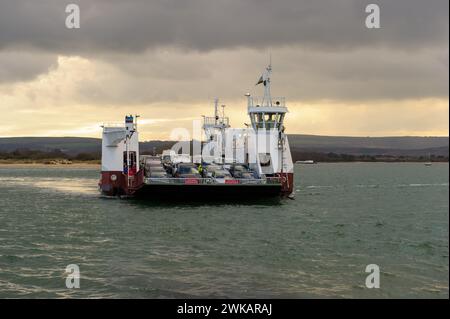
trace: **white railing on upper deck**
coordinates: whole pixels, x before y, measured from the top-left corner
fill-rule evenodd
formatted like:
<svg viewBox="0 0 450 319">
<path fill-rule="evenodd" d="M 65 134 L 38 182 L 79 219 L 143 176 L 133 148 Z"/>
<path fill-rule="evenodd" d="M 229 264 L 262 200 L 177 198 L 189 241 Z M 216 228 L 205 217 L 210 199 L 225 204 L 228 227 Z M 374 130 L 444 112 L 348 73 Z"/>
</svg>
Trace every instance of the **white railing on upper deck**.
<svg viewBox="0 0 450 319">
<path fill-rule="evenodd" d="M 117 123 L 104 123 L 103 122 L 102 127 L 107 128 L 111 127 L 112 128 L 125 128 L 125 123 L 119 123 L 115 122 Z"/>
<path fill-rule="evenodd" d="M 253 96 L 249 97 L 248 105 L 249 107 L 268 106 L 268 105 L 274 107 L 285 107 L 285 97 L 275 97 L 271 98 L 271 101 L 268 101 L 262 97 L 251 97 Z"/>
<path fill-rule="evenodd" d="M 204 120 L 204 125 L 210 126 L 217 125 L 225 125 L 228 126 L 229 124 L 229 118 L 227 117 L 223 117 L 225 118 L 220 117 L 217 121 L 217 124 L 216 125 L 216 120 L 215 117 L 205 117 Z"/>
</svg>

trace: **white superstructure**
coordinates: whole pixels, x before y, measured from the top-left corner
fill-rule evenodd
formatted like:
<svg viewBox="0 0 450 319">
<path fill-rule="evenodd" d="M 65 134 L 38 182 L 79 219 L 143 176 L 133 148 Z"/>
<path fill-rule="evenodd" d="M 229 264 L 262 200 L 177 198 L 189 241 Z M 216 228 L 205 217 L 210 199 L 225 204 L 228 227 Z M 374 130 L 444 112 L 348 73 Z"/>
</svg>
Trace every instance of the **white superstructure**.
<svg viewBox="0 0 450 319">
<path fill-rule="evenodd" d="M 222 117 L 218 113 L 218 99 L 215 100 L 215 117 L 204 117 L 205 141 L 204 145 L 203 160 L 218 163 L 241 163 L 249 165 L 261 176 L 282 173 L 293 173 L 293 164 L 287 136 L 284 132 L 285 130 L 284 123 L 285 115 L 288 111 L 283 97 L 272 98 L 270 88 L 271 65 L 269 65 L 256 84 L 264 84 L 264 96 L 260 98 L 246 94 L 248 102 L 247 110 L 251 123 L 247 128 L 241 129 L 230 128 L 229 120 L 222 111 Z"/>
<path fill-rule="evenodd" d="M 139 138 L 135 119 L 131 115 L 125 117 L 125 123 L 115 124 L 103 124 L 102 149 L 102 171 L 105 172 L 111 171 L 118 172 L 122 172 L 126 174 L 131 175 L 139 171 L 138 158 L 139 160 Z"/>
</svg>

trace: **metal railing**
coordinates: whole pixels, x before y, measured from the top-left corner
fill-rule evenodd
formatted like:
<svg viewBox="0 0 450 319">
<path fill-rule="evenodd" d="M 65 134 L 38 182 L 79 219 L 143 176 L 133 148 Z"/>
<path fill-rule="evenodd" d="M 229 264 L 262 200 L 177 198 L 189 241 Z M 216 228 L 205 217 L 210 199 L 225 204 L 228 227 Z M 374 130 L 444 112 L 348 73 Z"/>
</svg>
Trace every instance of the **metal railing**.
<svg viewBox="0 0 450 319">
<path fill-rule="evenodd" d="M 219 125 L 223 125 L 228 126 L 229 124 L 229 118 L 227 117 L 219 117 L 216 125 L 216 121 L 215 117 L 205 117 L 204 120 L 204 125 L 209 126 Z"/>
<path fill-rule="evenodd" d="M 159 185 L 165 184 L 190 185 L 217 185 L 221 184 L 232 185 L 269 185 L 274 185 L 281 184 L 281 178 L 277 177 L 267 177 L 259 179 L 233 179 L 227 180 L 230 182 L 221 183 L 217 181 L 213 178 L 180 178 L 164 177 L 158 178 L 152 177 L 148 177 L 143 179 L 145 184 Z"/>
<path fill-rule="evenodd" d="M 125 128 L 125 124 L 124 123 L 120 123 L 114 122 L 116 123 L 103 123 L 101 126 L 105 128 Z"/>
<path fill-rule="evenodd" d="M 271 102 L 266 100 L 262 97 L 249 97 L 248 106 L 251 107 L 264 106 L 270 105 L 273 107 L 285 107 L 285 97 L 273 97 L 271 98 Z"/>
</svg>

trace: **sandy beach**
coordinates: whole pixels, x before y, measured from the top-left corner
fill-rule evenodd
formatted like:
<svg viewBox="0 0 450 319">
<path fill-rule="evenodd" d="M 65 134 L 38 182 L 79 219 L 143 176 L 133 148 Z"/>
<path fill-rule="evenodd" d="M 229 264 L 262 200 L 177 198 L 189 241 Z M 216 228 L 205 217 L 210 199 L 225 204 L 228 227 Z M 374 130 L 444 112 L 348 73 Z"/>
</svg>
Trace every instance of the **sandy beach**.
<svg viewBox="0 0 450 319">
<path fill-rule="evenodd" d="M 3 168 L 50 168 L 65 169 L 63 168 L 72 169 L 81 169 L 85 168 L 94 169 L 98 169 L 100 170 L 101 165 L 97 163 L 90 163 L 88 162 L 84 163 L 60 164 L 54 164 L 32 163 L 1 163 L 0 161 L 0 169 Z"/>
</svg>

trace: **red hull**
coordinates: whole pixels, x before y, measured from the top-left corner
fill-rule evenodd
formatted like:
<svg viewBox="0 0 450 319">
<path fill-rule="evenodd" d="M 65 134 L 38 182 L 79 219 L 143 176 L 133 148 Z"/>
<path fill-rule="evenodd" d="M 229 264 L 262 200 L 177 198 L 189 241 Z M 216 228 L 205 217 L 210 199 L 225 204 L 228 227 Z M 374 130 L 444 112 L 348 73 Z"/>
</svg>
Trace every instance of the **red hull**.
<svg viewBox="0 0 450 319">
<path fill-rule="evenodd" d="M 140 170 L 136 175 L 130 176 L 129 182 L 127 182 L 127 175 L 120 171 L 105 171 L 101 172 L 101 178 L 99 182 L 99 187 L 102 193 L 108 196 L 119 196 L 124 195 L 131 196 L 140 190 L 145 186 L 144 181 L 143 170 Z M 275 175 L 280 177 L 282 182 L 278 193 L 283 196 L 289 196 L 293 191 L 293 187 L 294 173 L 279 173 Z M 237 185 L 229 184 L 227 188 L 236 188 Z M 261 187 L 248 186 L 249 189 L 255 188 L 256 189 L 261 189 Z M 211 188 L 211 186 L 207 186 L 207 188 Z M 177 191 L 181 190 L 179 187 Z M 155 185 L 153 186 L 157 187 L 159 186 Z M 196 187 L 199 189 L 202 187 Z"/>
<path fill-rule="evenodd" d="M 279 173 L 275 175 L 279 177 L 280 177 L 282 181 L 282 190 L 280 191 L 283 193 L 281 194 L 286 196 L 291 194 L 293 192 L 294 184 L 294 173 Z"/>
<path fill-rule="evenodd" d="M 101 171 L 101 177 L 99 182 L 99 186 L 102 193 L 109 196 L 132 195 L 139 189 L 143 186 L 143 174 L 141 169 L 137 174 L 129 177 L 131 179 L 127 183 L 127 175 L 120 171 Z"/>
</svg>

